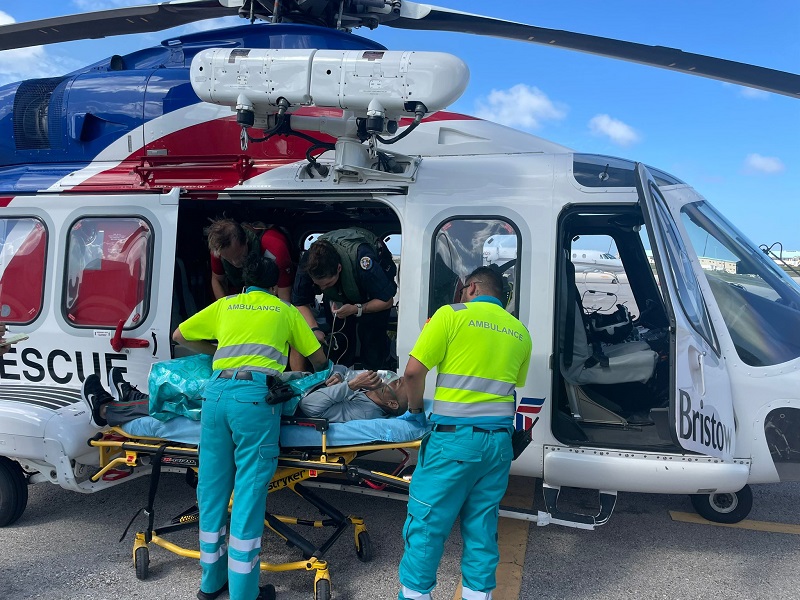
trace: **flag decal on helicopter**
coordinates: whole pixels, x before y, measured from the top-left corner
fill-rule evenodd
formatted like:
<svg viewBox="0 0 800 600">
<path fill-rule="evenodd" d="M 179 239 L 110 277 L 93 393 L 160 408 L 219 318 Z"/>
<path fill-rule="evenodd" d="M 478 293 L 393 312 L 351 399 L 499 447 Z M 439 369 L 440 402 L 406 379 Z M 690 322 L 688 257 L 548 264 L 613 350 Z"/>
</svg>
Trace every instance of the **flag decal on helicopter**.
<svg viewBox="0 0 800 600">
<path fill-rule="evenodd" d="M 524 397 L 520 399 L 515 416 L 515 430 L 528 430 L 532 425 L 533 415 L 538 415 L 542 408 L 545 398 L 530 398 Z"/>
</svg>

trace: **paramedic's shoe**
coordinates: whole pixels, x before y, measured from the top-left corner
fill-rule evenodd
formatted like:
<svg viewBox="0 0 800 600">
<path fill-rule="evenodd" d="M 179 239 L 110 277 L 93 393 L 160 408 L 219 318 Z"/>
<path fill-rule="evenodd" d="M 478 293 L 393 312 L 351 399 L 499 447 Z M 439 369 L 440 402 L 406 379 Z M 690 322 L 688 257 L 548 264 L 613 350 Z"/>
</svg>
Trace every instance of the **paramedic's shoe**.
<svg viewBox="0 0 800 600">
<path fill-rule="evenodd" d="M 117 367 L 112 367 L 108 373 L 108 378 L 112 394 L 115 400 L 121 402 L 132 402 L 141 400 L 145 400 L 149 397 L 128 382 L 124 380 L 121 369 Z"/>
<path fill-rule="evenodd" d="M 88 407 L 92 416 L 92 421 L 97 425 L 103 427 L 108 424 L 106 420 L 100 416 L 100 409 L 102 405 L 113 400 L 113 396 L 103 387 L 100 379 L 95 373 L 87 377 L 82 384 L 81 393 L 81 398 Z"/>
<path fill-rule="evenodd" d="M 267 584 L 260 587 L 259 595 L 257 596 L 256 600 L 276 600 L 276 590 L 272 584 Z"/>
<path fill-rule="evenodd" d="M 198 600 L 214 600 L 224 592 L 228 590 L 228 582 L 226 582 L 220 589 L 215 592 L 209 593 L 204 592 L 200 590 L 197 592 L 197 596 Z"/>
</svg>

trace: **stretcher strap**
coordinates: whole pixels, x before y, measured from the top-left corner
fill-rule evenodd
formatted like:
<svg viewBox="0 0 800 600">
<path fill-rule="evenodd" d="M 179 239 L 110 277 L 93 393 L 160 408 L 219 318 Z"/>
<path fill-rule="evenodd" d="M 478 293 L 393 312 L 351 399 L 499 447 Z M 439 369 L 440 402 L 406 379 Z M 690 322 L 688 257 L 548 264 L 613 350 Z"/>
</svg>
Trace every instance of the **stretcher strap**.
<svg viewBox="0 0 800 600">
<path fill-rule="evenodd" d="M 138 510 L 133 516 L 129 522 L 120 538 L 119 542 L 123 541 L 136 518 L 143 512 L 148 516 L 148 527 L 145 533 L 145 540 L 147 543 L 151 542 L 154 523 L 154 502 L 156 495 L 161 472 L 161 468 L 162 464 L 161 460 L 164 453 L 168 446 L 168 443 L 162 443 L 158 448 L 154 454 L 152 461 L 152 466 L 147 506 Z"/>
</svg>

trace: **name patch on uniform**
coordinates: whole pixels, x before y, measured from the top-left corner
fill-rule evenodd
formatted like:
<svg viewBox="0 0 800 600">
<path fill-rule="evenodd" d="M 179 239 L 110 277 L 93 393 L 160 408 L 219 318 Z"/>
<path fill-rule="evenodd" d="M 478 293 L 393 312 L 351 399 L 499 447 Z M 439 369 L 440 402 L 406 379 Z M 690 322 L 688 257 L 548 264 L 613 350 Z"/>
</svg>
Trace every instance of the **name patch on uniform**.
<svg viewBox="0 0 800 600">
<path fill-rule="evenodd" d="M 280 312 L 281 308 L 278 306 L 274 306 L 270 305 L 266 306 L 260 305 L 236 304 L 228 305 L 227 310 L 252 310 L 269 311 Z"/>
<path fill-rule="evenodd" d="M 515 330 L 504 327 L 501 327 L 494 323 L 487 321 L 482 321 L 470 320 L 468 326 L 487 329 L 510 335 L 520 340 L 524 340 L 522 333 Z"/>
<path fill-rule="evenodd" d="M 372 266 L 372 260 L 370 257 L 366 256 L 360 259 L 360 267 L 364 270 L 369 270 Z"/>
</svg>

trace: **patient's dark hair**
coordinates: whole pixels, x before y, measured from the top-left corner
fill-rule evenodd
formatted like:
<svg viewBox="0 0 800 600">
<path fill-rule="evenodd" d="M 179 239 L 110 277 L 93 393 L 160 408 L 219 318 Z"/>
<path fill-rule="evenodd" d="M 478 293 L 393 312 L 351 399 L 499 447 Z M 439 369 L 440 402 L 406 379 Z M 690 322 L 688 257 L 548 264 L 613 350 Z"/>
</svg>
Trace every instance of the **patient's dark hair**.
<svg viewBox="0 0 800 600">
<path fill-rule="evenodd" d="M 265 289 L 269 289 L 277 284 L 279 276 L 279 270 L 274 260 L 266 257 L 249 257 L 246 262 L 243 268 L 243 281 L 246 286 L 254 286 Z"/>
<path fill-rule="evenodd" d="M 489 267 L 484 266 L 476 268 L 465 280 L 465 286 L 473 282 L 477 283 L 480 290 L 485 293 L 503 301 L 504 301 L 503 284 L 503 278 L 497 271 Z"/>
</svg>

